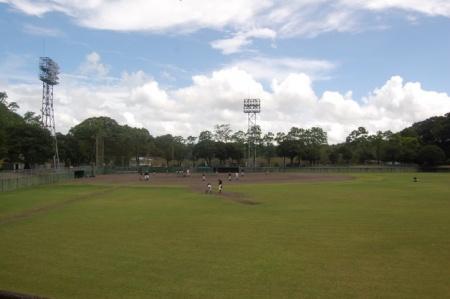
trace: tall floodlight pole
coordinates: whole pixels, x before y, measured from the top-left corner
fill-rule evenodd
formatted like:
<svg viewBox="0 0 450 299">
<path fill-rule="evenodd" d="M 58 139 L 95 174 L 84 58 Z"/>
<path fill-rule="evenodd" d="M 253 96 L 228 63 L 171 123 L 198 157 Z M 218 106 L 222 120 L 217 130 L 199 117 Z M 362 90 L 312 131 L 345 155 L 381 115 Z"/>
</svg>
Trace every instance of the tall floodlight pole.
<svg viewBox="0 0 450 299">
<path fill-rule="evenodd" d="M 43 86 L 42 96 L 41 121 L 44 128 L 48 129 L 54 138 L 55 146 L 54 161 L 54 165 L 55 169 L 59 167 L 59 157 L 57 140 L 55 123 L 54 112 L 53 87 L 58 84 L 59 76 L 59 67 L 57 63 L 48 57 L 41 57 L 39 65 L 40 72 L 39 77 L 42 82 Z"/>
<path fill-rule="evenodd" d="M 252 129 L 256 126 L 257 122 L 257 116 L 261 111 L 261 106 L 260 99 L 244 99 L 243 112 L 247 114 L 248 118 L 248 127 L 247 131 L 248 147 L 248 166 L 250 166 L 251 155 L 253 151 L 253 164 L 254 169 L 256 166 L 256 143 L 252 135 Z"/>
</svg>

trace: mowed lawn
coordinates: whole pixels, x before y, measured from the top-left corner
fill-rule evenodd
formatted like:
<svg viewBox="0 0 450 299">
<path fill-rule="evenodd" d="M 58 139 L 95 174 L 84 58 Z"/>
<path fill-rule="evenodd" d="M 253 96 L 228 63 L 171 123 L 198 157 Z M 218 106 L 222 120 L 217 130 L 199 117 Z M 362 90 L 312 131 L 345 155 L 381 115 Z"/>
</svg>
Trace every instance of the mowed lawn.
<svg viewBox="0 0 450 299">
<path fill-rule="evenodd" d="M 0 194 L 0 289 L 54 298 L 450 298 L 450 174 L 374 174 L 355 176 L 355 180 L 336 182 L 312 182 L 269 185 L 234 185 L 232 191 L 242 193 L 261 204 L 248 205 L 193 192 L 181 187 L 163 187 L 68 185 L 48 186 Z M 412 176 L 418 176 L 421 182 L 413 183 Z"/>
</svg>

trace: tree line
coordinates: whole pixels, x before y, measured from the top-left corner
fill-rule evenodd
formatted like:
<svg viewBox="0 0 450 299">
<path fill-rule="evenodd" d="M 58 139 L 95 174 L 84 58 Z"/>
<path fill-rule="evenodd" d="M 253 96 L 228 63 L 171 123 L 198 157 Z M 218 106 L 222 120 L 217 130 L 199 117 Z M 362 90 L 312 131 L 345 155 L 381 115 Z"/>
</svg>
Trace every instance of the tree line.
<svg viewBox="0 0 450 299">
<path fill-rule="evenodd" d="M 450 158 L 450 112 L 444 116 L 434 117 L 415 124 L 397 133 L 388 131 L 371 134 L 363 127 L 357 128 L 349 134 L 344 143 L 329 145 L 326 131 L 318 127 L 308 128 L 292 127 L 288 132 L 263 132 L 259 126 L 253 127 L 250 132 L 239 131 L 233 132 L 229 124 L 218 124 L 211 130 L 202 131 L 198 136 L 190 136 L 186 138 L 169 134 L 153 137 L 146 128 L 134 128 L 127 125 L 119 125 L 114 119 L 107 117 L 96 117 L 90 118 L 71 128 L 67 134 L 57 133 L 60 162 L 66 166 L 75 166 L 91 164 L 118 166 L 140 165 L 143 157 L 159 158 L 164 166 L 174 165 L 183 166 L 245 165 L 246 159 L 252 156 L 255 147 L 259 166 L 292 167 L 322 165 L 377 164 L 413 164 L 417 163 L 430 166 L 446 163 Z M 23 163 L 26 169 L 51 161 L 54 154 L 54 140 L 49 131 L 41 127 L 41 117 L 29 111 L 22 116 L 17 113 L 18 105 L 14 102 L 9 102 L 7 94 L 3 92 L 0 95 L 0 167 L 7 168 L 16 163 Z"/>
</svg>

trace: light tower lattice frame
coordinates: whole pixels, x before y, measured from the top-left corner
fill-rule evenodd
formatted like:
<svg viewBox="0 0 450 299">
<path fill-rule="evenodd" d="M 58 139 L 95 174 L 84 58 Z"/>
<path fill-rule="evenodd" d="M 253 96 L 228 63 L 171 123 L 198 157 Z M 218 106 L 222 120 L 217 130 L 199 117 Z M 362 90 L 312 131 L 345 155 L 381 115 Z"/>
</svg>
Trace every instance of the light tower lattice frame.
<svg viewBox="0 0 450 299">
<path fill-rule="evenodd" d="M 41 122 L 42 127 L 49 130 L 54 139 L 55 152 L 54 155 L 54 167 L 59 169 L 59 158 L 58 145 L 57 141 L 55 120 L 54 115 L 54 100 L 53 87 L 59 83 L 59 67 L 57 63 L 48 57 L 40 57 L 39 67 L 40 71 L 39 77 L 42 82 L 43 89 L 42 92 Z"/>
<path fill-rule="evenodd" d="M 247 134 L 248 152 L 248 166 L 256 167 L 256 143 L 252 135 L 252 130 L 257 124 L 257 116 L 261 111 L 261 100 L 256 98 L 252 99 L 244 99 L 243 112 L 247 114 L 248 122 Z M 253 153 L 253 157 L 251 157 L 252 155 Z"/>
</svg>

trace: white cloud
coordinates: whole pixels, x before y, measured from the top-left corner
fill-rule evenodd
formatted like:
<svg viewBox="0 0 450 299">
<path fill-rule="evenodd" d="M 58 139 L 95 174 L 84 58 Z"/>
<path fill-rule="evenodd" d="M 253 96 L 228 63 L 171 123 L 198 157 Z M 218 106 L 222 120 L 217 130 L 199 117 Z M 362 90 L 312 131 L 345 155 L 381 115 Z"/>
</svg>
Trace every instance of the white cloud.
<svg viewBox="0 0 450 299">
<path fill-rule="evenodd" d="M 450 17 L 450 2 L 446 0 L 430 0 L 426 1 L 420 0 L 367 0 L 363 1 L 359 0 L 342 0 L 340 1 L 350 6 L 357 6 L 365 8 L 371 10 L 375 10 L 398 9 L 417 12 L 432 16 L 441 16 Z"/>
<path fill-rule="evenodd" d="M 100 55 L 96 52 L 92 52 L 86 56 L 85 62 L 83 62 L 79 69 L 79 72 L 83 75 L 90 75 L 98 77 L 103 78 L 107 76 L 109 72 L 109 66 L 105 65 L 106 64 L 101 63 L 101 59 Z"/>
<path fill-rule="evenodd" d="M 366 24 L 371 22 L 367 15 L 395 9 L 409 15 L 413 13 L 421 15 L 450 17 L 450 2 L 446 0 L 302 0 L 230 0 L 226 1 L 210 0 L 161 1 L 157 0 L 82 0 L 2 0 L 21 12 L 31 15 L 41 16 L 49 12 L 60 12 L 72 18 L 81 26 L 103 30 L 186 33 L 205 28 L 226 31 L 230 37 L 211 42 L 213 47 L 221 50 L 226 54 L 236 53 L 252 43 L 253 38 L 286 38 L 294 36 L 303 36 L 312 37 L 325 32 L 353 32 L 373 28 L 385 28 L 387 24 Z"/>
<path fill-rule="evenodd" d="M 23 27 L 23 31 L 28 34 L 38 36 L 58 37 L 63 36 L 63 32 L 56 28 L 50 28 L 38 26 L 30 24 L 25 24 Z"/>
<path fill-rule="evenodd" d="M 20 0 L 1 0 L 0 2 L 2 3 L 6 3 L 11 5 L 16 9 L 25 13 L 31 15 L 39 16 L 56 9 L 56 8 L 50 1 L 40 2 L 35 2 L 24 0 L 26 1 Z"/>
<path fill-rule="evenodd" d="M 134 73 L 123 72 L 122 75 L 122 84 L 126 86 L 133 87 L 143 85 L 147 82 L 151 81 L 151 77 L 141 70 L 138 71 Z"/>
<path fill-rule="evenodd" d="M 168 133 L 186 136 L 195 135 L 205 129 L 212 129 L 216 123 L 230 123 L 234 130 L 244 129 L 246 125 L 246 118 L 242 111 L 242 98 L 257 97 L 262 98 L 262 112 L 259 119 L 264 131 L 286 131 L 293 126 L 304 127 L 319 126 L 327 130 L 330 143 L 343 141 L 350 132 L 359 126 L 364 126 L 372 132 L 379 130 L 391 130 L 396 131 L 429 117 L 450 112 L 450 96 L 444 93 L 425 90 L 420 83 L 406 82 L 399 76 L 394 76 L 382 86 L 376 89 L 360 101 L 354 100 L 351 92 L 344 94 L 327 90 L 321 96 L 314 92 L 312 77 L 302 73 L 293 72 L 282 78 L 273 78 L 270 88 L 266 89 L 251 73 L 237 66 L 217 70 L 208 75 L 193 76 L 191 86 L 174 89 L 161 87 L 159 83 L 143 72 L 125 73 L 115 81 L 99 81 L 94 84 L 85 84 L 85 80 L 73 75 L 62 74 L 60 85 L 55 87 L 55 116 L 58 130 L 65 132 L 71 127 L 89 117 L 105 115 L 113 118 L 123 124 L 146 127 L 154 136 Z M 17 83 L 0 80 L 0 90 L 7 91 L 11 99 L 18 102 L 21 107 L 20 111 L 39 111 L 41 99 L 41 87 L 39 83 Z M 102 57 L 93 55 L 91 60 L 99 64 Z"/>
<path fill-rule="evenodd" d="M 236 33 L 233 37 L 227 39 L 217 40 L 212 42 L 211 45 L 213 48 L 221 50 L 223 54 L 231 54 L 239 52 L 246 46 L 252 44 L 252 39 L 256 38 L 263 39 L 275 39 L 277 35 L 276 31 L 266 28 L 260 28 L 256 29 L 253 29 L 246 32 L 240 32 Z"/>
<path fill-rule="evenodd" d="M 259 79 L 270 81 L 274 79 L 281 80 L 285 79 L 289 74 L 296 73 L 305 73 L 313 79 L 315 80 L 327 78 L 330 71 L 334 70 L 338 64 L 326 60 L 308 59 L 293 58 L 291 57 L 273 58 L 262 56 L 254 56 L 256 57 L 241 60 L 237 60 L 231 64 L 231 65 L 244 70 L 252 75 L 256 79 L 261 80 Z"/>
<path fill-rule="evenodd" d="M 223 54 L 227 55 L 229 54 L 233 54 L 241 51 L 242 48 L 250 44 L 251 44 L 251 40 L 250 40 L 244 36 L 240 35 L 239 35 L 234 36 L 234 37 L 226 39 L 218 40 L 211 42 L 211 44 L 212 48 L 221 50 Z"/>
<path fill-rule="evenodd" d="M 41 15 L 51 11 L 57 11 L 62 12 L 76 19 L 80 25 L 92 28 L 122 31 L 135 31 L 139 30 L 156 31 L 163 31 L 169 28 L 188 31 L 196 30 L 202 28 L 222 28 L 230 24 L 243 24 L 261 10 L 272 4 L 270 0 L 237 0 L 219 1 L 201 0 L 179 1 L 137 0 L 132 1 L 126 0 L 109 1 L 105 0 L 41 0 L 37 1 L 25 0 L 10 0 L 6 1 L 19 10 L 32 15 Z"/>
</svg>

